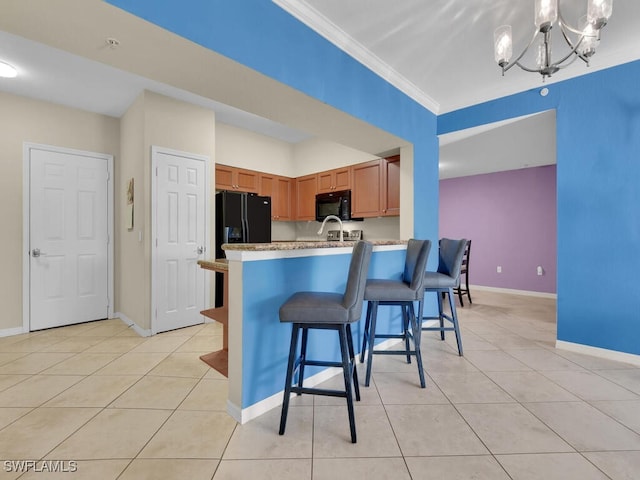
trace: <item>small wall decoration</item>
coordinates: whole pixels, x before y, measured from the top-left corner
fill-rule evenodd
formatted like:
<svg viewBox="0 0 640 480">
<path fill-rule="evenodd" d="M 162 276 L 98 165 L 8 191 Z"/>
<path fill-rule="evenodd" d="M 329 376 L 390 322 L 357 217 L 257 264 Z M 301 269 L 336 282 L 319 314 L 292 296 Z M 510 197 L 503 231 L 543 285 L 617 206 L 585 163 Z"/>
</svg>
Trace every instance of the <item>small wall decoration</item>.
<svg viewBox="0 0 640 480">
<path fill-rule="evenodd" d="M 132 230 L 134 227 L 134 178 L 131 178 L 128 183 L 127 194 L 127 205 L 126 218 L 127 226 L 128 230 Z"/>
</svg>

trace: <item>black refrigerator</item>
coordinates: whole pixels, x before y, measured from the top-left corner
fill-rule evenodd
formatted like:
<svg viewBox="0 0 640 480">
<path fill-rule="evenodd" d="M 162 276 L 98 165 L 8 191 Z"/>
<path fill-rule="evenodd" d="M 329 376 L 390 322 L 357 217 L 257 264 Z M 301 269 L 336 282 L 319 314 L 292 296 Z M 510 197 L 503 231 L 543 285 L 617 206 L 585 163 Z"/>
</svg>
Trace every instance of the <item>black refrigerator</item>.
<svg viewBox="0 0 640 480">
<path fill-rule="evenodd" d="M 227 191 L 222 191 L 216 194 L 216 226 L 215 233 L 216 247 L 215 258 L 226 258 L 221 244 L 228 243 L 271 243 L 271 197 L 261 196 L 251 193 Z M 216 273 L 216 307 L 222 306 L 223 290 L 223 278 L 221 273 Z"/>
</svg>

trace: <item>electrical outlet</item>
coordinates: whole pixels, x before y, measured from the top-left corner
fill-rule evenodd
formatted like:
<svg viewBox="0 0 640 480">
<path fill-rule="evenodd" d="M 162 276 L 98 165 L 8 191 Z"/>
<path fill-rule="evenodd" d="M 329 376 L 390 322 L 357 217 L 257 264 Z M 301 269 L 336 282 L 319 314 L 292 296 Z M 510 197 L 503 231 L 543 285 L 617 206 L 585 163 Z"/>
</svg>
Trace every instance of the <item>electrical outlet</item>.
<svg viewBox="0 0 640 480">
<path fill-rule="evenodd" d="M 537 266 L 537 267 L 536 271 L 538 276 L 542 276 L 544 273 L 543 267 L 541 266 Z"/>
<path fill-rule="evenodd" d="M 499 273 L 502 273 L 502 268 L 501 266 L 497 266 L 496 270 L 498 274 Z"/>
</svg>

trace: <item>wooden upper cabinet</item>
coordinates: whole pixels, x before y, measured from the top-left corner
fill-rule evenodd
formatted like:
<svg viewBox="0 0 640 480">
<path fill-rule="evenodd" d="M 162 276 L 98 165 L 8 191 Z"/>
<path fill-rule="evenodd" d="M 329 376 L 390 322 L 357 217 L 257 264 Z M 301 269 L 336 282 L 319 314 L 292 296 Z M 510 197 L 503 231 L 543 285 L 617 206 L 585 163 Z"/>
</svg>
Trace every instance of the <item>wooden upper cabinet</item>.
<svg viewBox="0 0 640 480">
<path fill-rule="evenodd" d="M 355 218 L 376 217 L 381 215 L 382 207 L 383 171 L 381 167 L 383 159 L 379 159 L 352 166 L 352 182 L 351 215 Z"/>
<path fill-rule="evenodd" d="M 363 163 L 352 166 L 352 217 L 356 218 L 363 217 L 396 216 L 400 215 L 400 155 Z"/>
<path fill-rule="evenodd" d="M 351 167 L 343 167 L 341 168 L 321 172 L 317 174 L 317 193 L 323 193 L 344 190 L 349 190 L 351 187 Z"/>
<path fill-rule="evenodd" d="M 292 196 L 292 179 L 287 177 L 263 173 L 260 176 L 260 183 L 259 194 L 263 196 L 269 196 L 272 200 L 272 220 L 280 221 L 293 219 Z"/>
<path fill-rule="evenodd" d="M 315 198 L 317 191 L 317 174 L 295 178 L 295 204 L 297 208 L 295 216 L 295 220 L 315 220 Z"/>
<path fill-rule="evenodd" d="M 259 173 L 255 171 L 218 164 L 217 163 L 215 168 L 216 180 L 216 190 L 235 190 L 245 192 L 258 193 L 259 189 Z"/>
<path fill-rule="evenodd" d="M 383 194 L 382 203 L 382 215 L 387 216 L 396 216 L 400 215 L 400 155 L 385 158 L 382 163 L 384 184 L 382 194 Z"/>
</svg>

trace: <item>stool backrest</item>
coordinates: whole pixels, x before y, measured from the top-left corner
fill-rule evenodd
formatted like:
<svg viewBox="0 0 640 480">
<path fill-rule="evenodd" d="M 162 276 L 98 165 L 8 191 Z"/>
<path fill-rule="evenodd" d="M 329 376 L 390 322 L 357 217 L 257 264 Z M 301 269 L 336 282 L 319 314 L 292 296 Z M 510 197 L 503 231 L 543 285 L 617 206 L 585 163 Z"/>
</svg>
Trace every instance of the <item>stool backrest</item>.
<svg viewBox="0 0 640 480">
<path fill-rule="evenodd" d="M 459 279 L 461 267 L 467 241 L 466 239 L 454 240 L 453 239 L 441 238 L 439 244 L 439 261 L 438 272 L 450 276 L 450 277 Z"/>
<path fill-rule="evenodd" d="M 431 246 L 431 240 L 425 240 L 409 239 L 407 247 L 405 265 L 403 275 L 403 281 L 408 284 L 412 290 L 419 292 L 424 295 L 424 274 Z"/>
<path fill-rule="evenodd" d="M 370 261 L 372 253 L 372 244 L 365 241 L 358 241 L 354 247 L 350 264 L 346 288 L 343 298 L 343 306 L 349 310 L 349 322 L 353 322 L 361 319 L 364 294 Z"/>
</svg>

